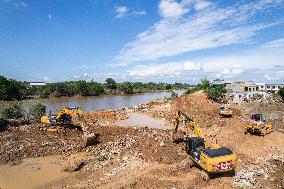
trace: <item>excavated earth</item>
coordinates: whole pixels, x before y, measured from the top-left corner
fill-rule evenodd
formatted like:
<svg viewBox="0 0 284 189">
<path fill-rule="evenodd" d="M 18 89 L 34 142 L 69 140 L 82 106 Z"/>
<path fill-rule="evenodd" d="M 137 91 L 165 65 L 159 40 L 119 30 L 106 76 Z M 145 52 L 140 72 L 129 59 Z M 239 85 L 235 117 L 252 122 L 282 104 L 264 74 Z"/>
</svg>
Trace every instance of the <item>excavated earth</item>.
<svg viewBox="0 0 284 189">
<path fill-rule="evenodd" d="M 56 155 L 57 159 L 63 166 L 62 171 L 68 172 L 69 176 L 60 180 L 40 186 L 39 188 L 234 188 L 279 188 L 284 187 L 284 133 L 280 131 L 283 127 L 282 120 L 277 120 L 279 124 L 272 133 L 263 137 L 244 134 L 244 128 L 249 122 L 248 114 L 253 111 L 254 104 L 249 105 L 239 104 L 233 107 L 234 114 L 233 118 L 219 118 L 219 104 L 209 101 L 204 93 L 195 93 L 188 95 L 183 95 L 173 100 L 164 100 L 151 102 L 147 104 L 142 104 L 136 107 L 114 111 L 108 110 L 86 113 L 84 117 L 88 125 L 89 131 L 99 134 L 99 143 L 88 147 L 84 146 L 81 132 L 75 129 L 61 129 L 55 132 L 41 131 L 36 127 L 40 126 L 35 124 L 21 125 L 0 133 L 0 164 L 19 164 L 23 159 L 43 156 Z M 208 142 L 215 143 L 231 148 L 238 155 L 238 166 L 235 174 L 217 175 L 214 179 L 203 181 L 203 171 L 196 167 L 190 167 L 191 161 L 185 152 L 183 143 L 176 144 L 172 142 L 172 128 L 170 130 L 135 127 L 117 126 L 115 121 L 129 118 L 132 112 L 139 112 L 164 121 L 166 125 L 171 125 L 175 114 L 176 110 L 181 110 L 198 122 L 204 133 Z M 185 128 L 180 128 L 189 135 L 191 131 Z M 274 111 L 282 112 L 281 106 Z"/>
</svg>

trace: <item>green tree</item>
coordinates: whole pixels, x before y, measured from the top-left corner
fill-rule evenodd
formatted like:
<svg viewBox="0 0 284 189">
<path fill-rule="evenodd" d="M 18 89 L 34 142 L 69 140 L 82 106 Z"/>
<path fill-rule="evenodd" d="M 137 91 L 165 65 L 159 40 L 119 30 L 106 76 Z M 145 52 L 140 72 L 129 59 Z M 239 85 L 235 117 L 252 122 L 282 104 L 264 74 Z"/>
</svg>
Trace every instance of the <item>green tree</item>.
<svg viewBox="0 0 284 189">
<path fill-rule="evenodd" d="M 115 90 L 117 89 L 117 84 L 114 79 L 110 78 L 106 78 L 105 83 L 105 85 L 108 89 Z"/>
<path fill-rule="evenodd" d="M 92 83 L 89 83 L 89 90 L 91 95 L 96 96 L 103 94 L 105 92 L 104 89 L 103 85 L 99 83 L 94 82 L 90 82 Z"/>
<path fill-rule="evenodd" d="M 208 89 L 210 86 L 210 81 L 206 79 L 202 79 L 201 82 L 200 86 L 201 84 L 201 89 L 204 90 Z"/>
<path fill-rule="evenodd" d="M 3 76 L 0 76 L 0 100 L 5 100 L 20 99 L 24 98 L 26 93 L 26 88 L 19 82 L 13 79 L 8 79 Z"/>
<path fill-rule="evenodd" d="M 172 85 L 168 84 L 166 84 L 165 87 L 166 90 L 171 90 L 172 89 Z"/>
<path fill-rule="evenodd" d="M 22 110 L 20 106 L 18 105 L 20 104 L 15 103 L 14 104 L 7 106 L 9 107 L 3 107 L 5 108 L 1 109 L 1 116 L 6 119 L 13 119 L 22 118 L 24 115 Z"/>
<path fill-rule="evenodd" d="M 227 92 L 224 85 L 218 85 L 216 86 L 207 88 L 205 91 L 205 92 L 211 100 L 218 102 L 226 93 Z"/>
<path fill-rule="evenodd" d="M 119 89 L 122 93 L 127 94 L 133 94 L 133 86 L 131 82 L 124 82 L 120 84 L 119 85 Z"/>
<path fill-rule="evenodd" d="M 75 84 L 75 86 L 77 93 L 78 94 L 82 96 L 87 96 L 91 93 L 89 93 L 89 88 L 87 82 L 83 80 L 79 80 L 81 81 L 77 81 Z"/>
<path fill-rule="evenodd" d="M 33 120 L 35 120 L 39 121 L 42 115 L 43 116 L 46 112 L 46 106 L 41 103 L 38 103 L 34 105 L 29 108 L 29 113 L 32 117 Z"/>
</svg>

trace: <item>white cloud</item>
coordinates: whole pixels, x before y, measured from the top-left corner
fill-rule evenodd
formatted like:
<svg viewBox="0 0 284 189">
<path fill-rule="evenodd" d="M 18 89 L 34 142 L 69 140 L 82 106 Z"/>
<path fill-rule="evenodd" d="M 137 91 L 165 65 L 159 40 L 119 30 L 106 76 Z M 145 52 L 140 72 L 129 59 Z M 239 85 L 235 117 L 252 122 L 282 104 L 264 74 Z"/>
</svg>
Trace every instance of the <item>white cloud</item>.
<svg viewBox="0 0 284 189">
<path fill-rule="evenodd" d="M 92 68 L 96 68 L 96 66 L 94 65 L 91 66 L 83 64 L 83 65 L 78 66 L 78 69 L 82 70 L 86 70 Z"/>
<path fill-rule="evenodd" d="M 233 64 L 233 68 L 240 68 L 242 66 L 239 64 Z"/>
<path fill-rule="evenodd" d="M 171 77 L 178 76 L 185 73 L 189 71 L 200 71 L 202 68 L 201 64 L 196 64 L 189 61 L 184 61 L 186 62 L 173 62 L 160 64 L 140 65 L 139 65 L 134 68 L 130 70 L 128 70 L 128 74 L 131 76 L 142 77 L 158 77 L 156 76 Z"/>
<path fill-rule="evenodd" d="M 180 3 L 179 3 L 174 0 L 161 0 L 159 6 L 159 12 L 162 17 L 167 18 L 178 18 L 185 14 L 185 13 L 189 12 L 189 9 L 185 6 L 184 6 L 182 2 Z"/>
<path fill-rule="evenodd" d="M 265 74 L 264 77 L 267 81 L 278 81 L 282 80 L 283 82 L 284 78 L 284 70 L 282 71 L 274 71 L 274 72 L 269 74 Z"/>
<path fill-rule="evenodd" d="M 147 15 L 146 11 L 142 10 L 143 11 L 134 11 L 133 14 L 136 15 L 144 16 Z"/>
<path fill-rule="evenodd" d="M 145 31 L 139 34 L 134 41 L 125 44 L 115 59 L 120 65 L 125 65 L 137 62 L 153 60 L 177 55 L 188 52 L 205 49 L 225 46 L 235 44 L 244 44 L 253 42 L 252 37 L 256 35 L 259 31 L 276 25 L 284 22 L 284 18 L 280 18 L 276 21 L 269 20 L 269 23 L 256 23 L 254 17 L 255 13 L 262 14 L 260 13 L 266 14 L 272 6 L 280 6 L 283 1 L 270 0 L 260 0 L 252 3 L 232 5 L 228 7 L 220 8 L 214 5 L 203 6 L 199 5 L 199 9 L 200 10 L 186 16 L 185 13 L 189 12 L 191 6 L 193 5 L 197 6 L 199 1 L 186 1 L 184 0 L 179 3 L 173 0 L 161 0 L 159 7 L 159 12 L 163 18 L 161 20 Z"/>
<path fill-rule="evenodd" d="M 50 78 L 46 76 L 42 78 L 44 80 L 42 81 L 46 81 L 45 82 L 50 80 Z"/>
<path fill-rule="evenodd" d="M 81 65 L 77 68 L 83 70 L 85 69 L 88 69 L 90 67 L 84 64 L 82 65 Z"/>
<path fill-rule="evenodd" d="M 195 5 L 194 6 L 195 9 L 197 10 L 201 10 L 207 8 L 212 5 L 212 3 L 208 1 L 204 0 L 197 0 Z"/>
<path fill-rule="evenodd" d="M 14 8 L 19 9 L 23 9 L 28 8 L 28 4 L 27 3 L 23 1 L 13 0 L 0 0 L 0 3 L 4 3 L 10 5 L 12 5 Z"/>
<path fill-rule="evenodd" d="M 231 68 L 225 68 L 220 74 L 219 72 L 219 76 L 232 77 L 236 75 L 240 74 L 244 72 L 244 70 L 239 68 L 235 68 L 229 69 Z"/>
<path fill-rule="evenodd" d="M 48 14 L 48 20 L 50 20 L 50 22 L 53 18 L 54 17 L 50 14 Z"/>
<path fill-rule="evenodd" d="M 268 43 L 263 44 L 263 47 L 268 48 L 273 48 L 284 47 L 284 38 L 280 38 L 280 39 L 275 40 L 267 42 Z"/>
<path fill-rule="evenodd" d="M 124 17 L 129 10 L 128 7 L 124 6 L 119 6 L 115 8 L 116 16 L 116 18 L 120 18 Z"/>
<path fill-rule="evenodd" d="M 15 2 L 14 3 L 15 8 L 19 9 L 20 8 L 27 8 L 28 6 L 25 2 L 19 1 Z"/>
</svg>

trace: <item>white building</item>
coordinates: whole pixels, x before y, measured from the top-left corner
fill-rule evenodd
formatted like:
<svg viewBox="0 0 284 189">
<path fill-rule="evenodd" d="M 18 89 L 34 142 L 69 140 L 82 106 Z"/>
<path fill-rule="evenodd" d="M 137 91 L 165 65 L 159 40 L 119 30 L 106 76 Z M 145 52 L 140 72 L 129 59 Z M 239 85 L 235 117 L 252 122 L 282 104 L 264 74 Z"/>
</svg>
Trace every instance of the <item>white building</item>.
<svg viewBox="0 0 284 189">
<path fill-rule="evenodd" d="M 47 84 L 44 82 L 29 82 L 28 86 L 44 86 Z"/>
<path fill-rule="evenodd" d="M 229 84 L 226 84 L 226 88 L 230 97 L 234 100 L 232 101 L 242 101 L 247 99 L 247 100 L 251 99 L 255 97 L 262 97 L 264 100 L 268 95 L 268 94 L 266 90 L 266 86 L 265 83 L 255 83 L 251 81 L 247 82 L 233 82 Z"/>
<path fill-rule="evenodd" d="M 276 94 L 280 89 L 280 88 L 284 87 L 284 84 L 266 84 L 266 90 L 269 94 L 270 93 Z"/>
</svg>

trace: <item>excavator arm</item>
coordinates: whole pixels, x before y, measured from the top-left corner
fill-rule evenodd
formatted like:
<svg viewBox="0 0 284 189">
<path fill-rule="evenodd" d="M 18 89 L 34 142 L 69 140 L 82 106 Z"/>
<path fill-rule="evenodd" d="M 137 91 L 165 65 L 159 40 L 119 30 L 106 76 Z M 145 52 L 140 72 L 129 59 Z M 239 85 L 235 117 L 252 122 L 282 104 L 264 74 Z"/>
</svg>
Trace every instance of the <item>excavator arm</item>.
<svg viewBox="0 0 284 189">
<path fill-rule="evenodd" d="M 179 126 L 181 122 L 186 126 L 184 127 L 190 127 L 196 136 L 200 138 L 204 138 L 204 135 L 201 129 L 197 123 L 196 122 L 195 123 L 193 119 L 182 112 L 181 111 L 177 111 L 176 113 L 175 122 L 175 132 L 177 131 Z"/>
</svg>

